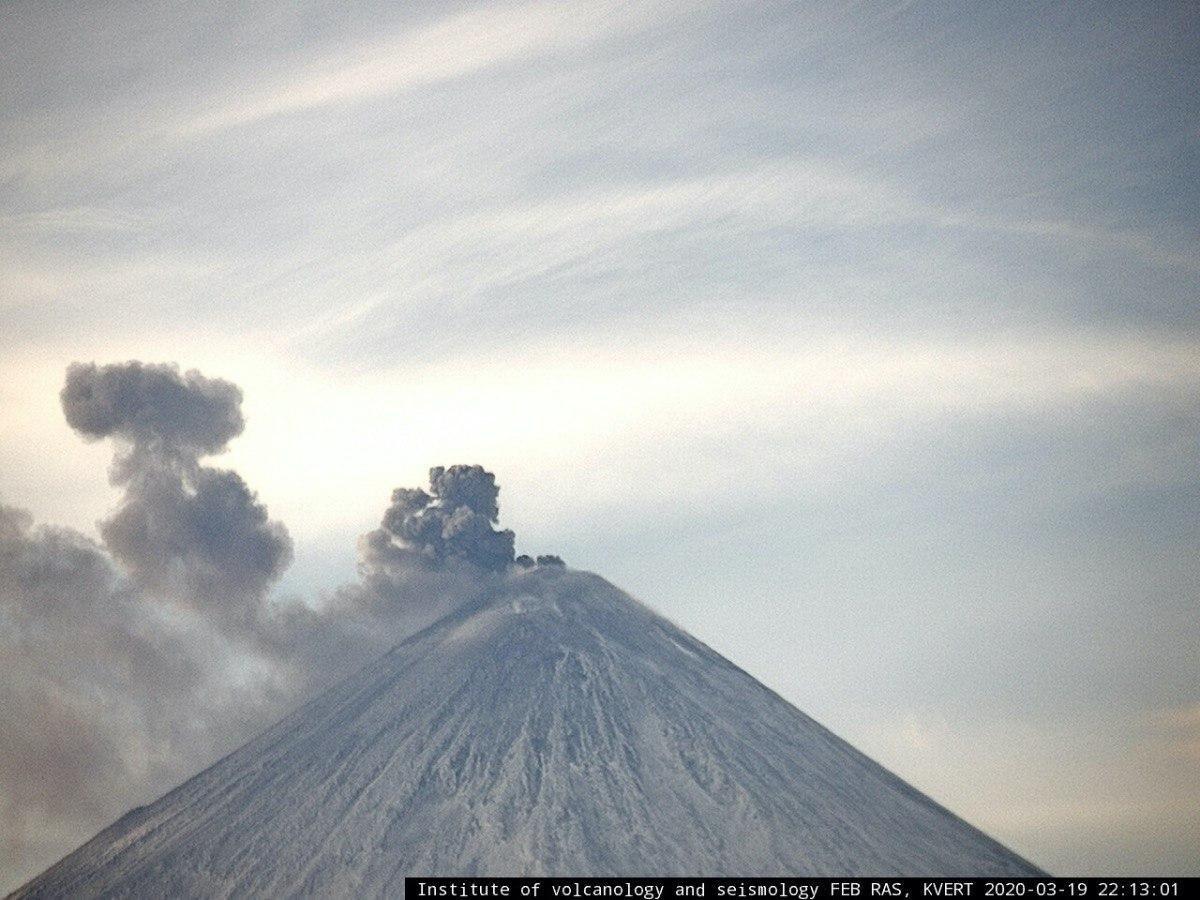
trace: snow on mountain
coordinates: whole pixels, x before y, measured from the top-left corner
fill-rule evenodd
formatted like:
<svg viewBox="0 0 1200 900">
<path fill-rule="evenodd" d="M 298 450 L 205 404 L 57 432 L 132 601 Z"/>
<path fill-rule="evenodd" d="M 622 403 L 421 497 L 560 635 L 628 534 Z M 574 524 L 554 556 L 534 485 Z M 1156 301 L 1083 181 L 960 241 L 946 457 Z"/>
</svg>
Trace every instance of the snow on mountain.
<svg viewBox="0 0 1200 900">
<path fill-rule="evenodd" d="M 166 896 L 380 896 L 400 894 L 408 874 L 796 874 L 1034 874 L 1035 867 L 944 809 L 848 745 L 702 643 L 594 575 L 551 566 L 517 574 L 490 600 L 460 610 L 405 641 L 354 676 L 303 706 L 237 751 L 148 806 L 137 808 L 12 895 L 16 897 Z"/>
</svg>

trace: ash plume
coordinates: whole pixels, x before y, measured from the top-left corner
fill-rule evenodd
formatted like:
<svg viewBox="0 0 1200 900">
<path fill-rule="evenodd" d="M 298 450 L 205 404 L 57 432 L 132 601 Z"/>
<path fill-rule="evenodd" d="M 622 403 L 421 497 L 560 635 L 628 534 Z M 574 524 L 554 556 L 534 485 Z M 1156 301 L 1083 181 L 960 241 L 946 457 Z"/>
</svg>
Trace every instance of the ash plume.
<svg viewBox="0 0 1200 900">
<path fill-rule="evenodd" d="M 225 380 L 207 378 L 194 370 L 181 374 L 176 366 L 132 361 L 100 367 L 93 363 L 74 363 L 68 368 L 66 382 L 60 396 L 67 423 L 86 438 L 121 437 L 136 448 L 150 450 L 165 458 L 177 458 L 194 462 L 201 456 L 222 452 L 230 441 L 241 433 L 245 425 L 240 409 L 242 394 L 237 386 Z"/>
<path fill-rule="evenodd" d="M 292 543 L 284 526 L 268 519 L 267 511 L 236 472 L 202 465 L 200 457 L 220 453 L 244 429 L 240 390 L 231 383 L 167 365 L 151 365 L 135 362 L 103 366 L 74 364 L 69 368 L 61 399 L 67 422 L 86 439 L 114 438 L 120 446 L 109 479 L 125 491 L 117 511 L 98 526 L 106 548 L 127 571 L 134 583 L 152 594 L 175 598 L 225 614 L 231 625 L 244 621 L 246 609 L 256 604 L 292 560 Z"/>
<path fill-rule="evenodd" d="M 448 468 L 438 466 L 429 470 L 430 493 L 422 489 L 398 488 L 393 492 L 391 504 L 385 513 L 380 531 L 371 540 L 380 553 L 390 544 L 418 560 L 427 560 L 434 563 L 463 562 L 491 571 L 501 571 L 514 562 L 514 533 L 510 530 L 498 530 L 493 527 L 499 517 L 498 490 L 494 475 L 478 465 L 455 465 Z"/>
<path fill-rule="evenodd" d="M 71 843 L 203 766 L 261 728 L 262 717 L 283 712 L 285 696 L 268 678 L 241 685 L 232 683 L 223 667 L 232 659 L 228 642 L 197 621 L 174 621 L 119 571 L 103 548 L 73 530 L 34 525 L 28 512 L 0 505 L 0 655 L 4 660 L 4 676 L 0 681 L 0 857 L 11 870 L 58 853 Z"/>
<path fill-rule="evenodd" d="M 245 427 L 237 385 L 170 365 L 133 361 L 110 365 L 72 364 L 60 396 L 67 423 L 87 441 L 111 440 L 115 449 L 109 480 L 122 491 L 116 510 L 98 525 L 99 543 L 73 530 L 37 525 L 26 511 L 0 504 L 0 647 L 6 666 L 0 685 L 0 862 L 15 871 L 46 863 L 132 806 L 152 798 L 237 746 L 284 712 L 457 606 L 503 586 L 522 565 L 514 565 L 514 532 L 497 528 L 499 509 L 495 475 L 474 464 L 432 468 L 428 488 L 398 488 L 376 529 L 361 537 L 358 577 L 315 602 L 271 597 L 272 588 L 292 558 L 292 540 L 238 473 L 204 461 L 223 452 Z"/>
</svg>

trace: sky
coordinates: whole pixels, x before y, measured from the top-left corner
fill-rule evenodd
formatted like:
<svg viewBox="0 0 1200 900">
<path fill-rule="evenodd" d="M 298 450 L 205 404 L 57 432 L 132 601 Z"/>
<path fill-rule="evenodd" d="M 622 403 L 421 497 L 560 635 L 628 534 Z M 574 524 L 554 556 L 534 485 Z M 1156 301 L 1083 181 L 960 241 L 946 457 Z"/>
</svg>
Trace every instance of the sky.
<svg viewBox="0 0 1200 900">
<path fill-rule="evenodd" d="M 81 440 L 58 397 L 72 361 L 172 363 L 239 386 L 245 427 L 213 462 L 235 470 L 291 537 L 291 562 L 272 591 L 319 607 L 356 575 L 357 537 L 376 527 L 394 487 L 423 485 L 430 466 L 480 462 L 497 475 L 503 524 L 516 532 L 517 552 L 552 552 L 629 590 L 951 809 L 1054 873 L 1200 873 L 1200 99 L 1200 10 L 1193 4 L 867 2 L 385 3 L 168 4 L 115 1 L 0 5 L 0 501 L 95 541 L 122 494 L 106 440 Z M 7 884 L 51 861 L 92 832 L 65 821 L 32 851 L 5 828 Z"/>
</svg>

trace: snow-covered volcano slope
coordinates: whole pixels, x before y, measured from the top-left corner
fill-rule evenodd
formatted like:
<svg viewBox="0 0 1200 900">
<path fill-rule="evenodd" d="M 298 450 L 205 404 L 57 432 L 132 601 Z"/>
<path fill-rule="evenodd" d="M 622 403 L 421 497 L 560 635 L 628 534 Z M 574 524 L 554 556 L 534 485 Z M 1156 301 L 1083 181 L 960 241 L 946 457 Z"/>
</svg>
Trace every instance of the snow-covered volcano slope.
<svg viewBox="0 0 1200 900">
<path fill-rule="evenodd" d="M 406 874 L 1033 874 L 1035 868 L 877 765 L 701 643 L 594 575 L 545 567 L 512 579 L 501 596 L 443 619 L 280 722 L 250 743 L 156 802 L 132 812 L 17 892 L 15 896 L 97 896 L 396 895 Z"/>
</svg>

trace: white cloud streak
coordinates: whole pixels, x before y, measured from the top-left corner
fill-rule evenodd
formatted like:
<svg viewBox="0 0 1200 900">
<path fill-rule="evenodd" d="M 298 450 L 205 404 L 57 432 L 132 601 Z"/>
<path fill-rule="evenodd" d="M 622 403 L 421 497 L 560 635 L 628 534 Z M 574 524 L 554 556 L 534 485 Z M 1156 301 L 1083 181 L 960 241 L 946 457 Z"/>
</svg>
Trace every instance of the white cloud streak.
<svg viewBox="0 0 1200 900">
<path fill-rule="evenodd" d="M 384 96 L 477 72 L 487 67 L 526 56 L 536 49 L 552 45 L 566 37 L 571 20 L 565 8 L 539 4 L 512 9 L 479 9 L 459 14 L 408 34 L 318 64 L 276 86 L 253 89 L 248 96 L 235 98 L 189 120 L 180 130 L 183 135 L 243 125 L 278 115 Z"/>
</svg>

